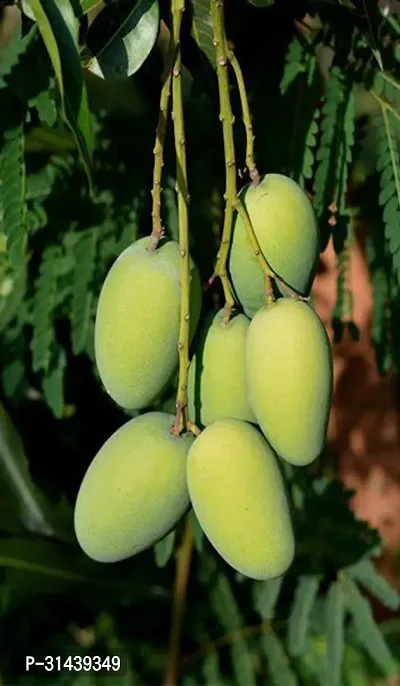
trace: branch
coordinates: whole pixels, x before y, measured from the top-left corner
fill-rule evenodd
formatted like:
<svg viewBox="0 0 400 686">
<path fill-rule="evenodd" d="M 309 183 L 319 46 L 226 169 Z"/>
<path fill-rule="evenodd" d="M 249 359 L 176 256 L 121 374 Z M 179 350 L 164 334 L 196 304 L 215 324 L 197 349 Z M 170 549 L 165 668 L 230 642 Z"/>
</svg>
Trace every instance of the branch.
<svg viewBox="0 0 400 686">
<path fill-rule="evenodd" d="M 263 255 L 248 214 L 237 193 L 235 149 L 233 130 L 234 117 L 232 111 L 229 89 L 228 68 L 229 61 L 227 52 L 224 22 L 224 9 L 223 0 L 211 0 L 211 13 L 214 35 L 214 43 L 216 50 L 217 72 L 220 103 L 220 118 L 222 123 L 226 171 L 225 214 L 220 248 L 214 273 L 209 282 L 211 284 L 217 275 L 220 279 L 223 287 L 225 299 L 225 312 L 224 321 L 228 322 L 235 303 L 231 285 L 227 273 L 227 261 L 232 235 L 234 210 L 237 210 L 244 222 L 255 255 L 264 273 L 265 289 L 267 302 L 272 301 L 272 290 L 270 277 L 274 275 Z"/>
<path fill-rule="evenodd" d="M 153 186 L 151 193 L 152 195 L 152 232 L 151 237 L 150 250 L 154 251 L 157 247 L 159 241 L 162 237 L 164 233 L 161 218 L 161 186 L 164 150 L 164 145 L 168 119 L 168 113 L 172 73 L 175 52 L 174 41 L 171 36 L 165 62 L 165 68 L 163 76 L 163 84 L 160 99 L 160 109 L 155 142 L 153 153 L 154 153 Z"/>
</svg>

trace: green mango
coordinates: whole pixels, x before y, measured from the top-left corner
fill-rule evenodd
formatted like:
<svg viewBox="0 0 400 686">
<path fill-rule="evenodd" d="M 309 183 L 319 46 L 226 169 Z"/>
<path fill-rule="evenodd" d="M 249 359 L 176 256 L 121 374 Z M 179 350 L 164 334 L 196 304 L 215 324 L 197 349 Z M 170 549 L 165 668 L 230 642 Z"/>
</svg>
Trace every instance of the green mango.
<svg viewBox="0 0 400 686">
<path fill-rule="evenodd" d="M 250 403 L 263 433 L 277 454 L 292 465 L 307 465 L 314 461 L 321 453 L 325 445 L 332 398 L 333 380 L 333 364 L 330 342 L 322 321 L 307 303 L 283 297 L 270 306 L 262 308 L 254 317 L 248 330 L 245 358 L 246 377 Z"/>
<path fill-rule="evenodd" d="M 187 461 L 187 481 L 192 506 L 202 529 L 211 543 L 226 562 L 243 575 L 256 580 L 270 579 L 284 574 L 291 564 L 294 556 L 294 538 L 288 503 L 283 481 L 276 457 L 262 434 L 252 425 L 240 420 L 222 419 L 208 426 L 195 440 L 189 450 Z"/>
<path fill-rule="evenodd" d="M 247 332 L 251 321 L 243 314 L 234 315 L 226 325 L 223 321 L 224 312 L 221 308 L 218 312 L 212 312 L 206 321 L 199 339 L 199 343 L 190 365 L 188 379 L 188 396 L 189 416 L 197 425 L 206 426 L 219 419 L 226 418 L 234 418 L 252 422 L 256 421 L 248 400 L 245 379 L 245 348 Z"/>
<path fill-rule="evenodd" d="M 298 184 L 290 178 L 280 174 L 267 174 L 257 187 L 248 186 L 242 190 L 240 196 L 246 208 L 261 249 L 272 270 L 287 285 L 293 290 L 304 297 L 309 295 L 318 264 L 320 243 L 318 227 L 310 200 Z M 246 227 L 240 215 L 235 213 L 233 235 L 228 266 L 236 297 L 250 319 L 265 303 L 264 275 L 252 248 Z"/>
<path fill-rule="evenodd" d="M 153 251 L 148 250 L 150 238 L 146 237 L 139 240 L 124 250 L 111 267 L 103 285 L 98 302 L 95 326 L 95 358 L 100 378 L 106 390 L 116 403 L 127 410 L 138 410 L 148 407 L 161 393 L 171 378 L 178 365 L 178 344 L 180 321 L 180 253 L 178 243 L 171 241 Z M 196 267 L 191 262 L 191 336 L 193 336 L 200 316 L 202 291 L 199 276 Z"/>
<path fill-rule="evenodd" d="M 195 438 L 191 435 L 176 436 L 169 433 L 174 421 L 174 415 L 157 412 L 149 412 L 130 420 L 117 430 L 103 445 L 88 468 L 80 487 L 74 511 L 74 526 L 79 545 L 89 557 L 99 562 L 110 563 L 128 558 L 151 546 L 170 532 L 189 507 L 189 499 L 186 478 L 186 465 L 188 449 Z"/>
</svg>

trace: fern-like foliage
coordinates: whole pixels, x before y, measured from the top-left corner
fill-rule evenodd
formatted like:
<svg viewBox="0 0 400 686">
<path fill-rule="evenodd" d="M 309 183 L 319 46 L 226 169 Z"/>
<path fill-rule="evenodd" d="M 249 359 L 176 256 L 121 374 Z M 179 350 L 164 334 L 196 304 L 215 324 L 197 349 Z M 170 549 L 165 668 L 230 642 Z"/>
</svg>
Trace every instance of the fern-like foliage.
<svg viewBox="0 0 400 686">
<path fill-rule="evenodd" d="M 383 209 L 383 219 L 385 226 L 385 233 L 393 259 L 393 267 L 400 283 L 400 168 L 399 145 L 400 123 L 400 84 L 391 76 L 384 73 L 377 76 L 373 93 L 380 106 L 380 114 L 374 120 L 377 136 L 377 168 L 380 174 L 381 192 L 379 198 L 379 202 Z"/>
<path fill-rule="evenodd" d="M 73 353 L 76 355 L 80 354 L 86 347 L 93 301 L 93 293 L 90 289 L 94 269 L 98 234 L 97 228 L 85 230 L 78 235 L 74 250 L 75 264 L 73 283 L 72 304 L 71 311 L 72 341 Z"/>
<path fill-rule="evenodd" d="M 331 678 L 332 686 L 341 686 L 342 682 L 342 666 L 344 654 L 345 638 L 345 613 L 344 596 L 341 585 L 339 581 L 335 581 L 331 585 L 326 596 L 325 605 L 325 627 L 327 643 L 327 660 L 328 670 Z"/>
<path fill-rule="evenodd" d="M 288 649 L 291 656 L 296 657 L 302 655 L 305 650 L 310 619 L 321 581 L 321 577 L 316 575 L 300 575 L 295 591 L 295 594 L 289 618 L 288 629 Z"/>
<path fill-rule="evenodd" d="M 0 75 L 0 90 L 7 87 L 6 77 L 10 75 L 13 69 L 18 63 L 21 55 L 23 55 L 33 39 L 37 34 L 37 28 L 35 24 L 25 36 L 22 35 L 21 27 L 17 27 L 13 32 L 10 38 L 6 44 L 2 46 L 1 50 Z"/>
<path fill-rule="evenodd" d="M 32 362 L 32 368 L 34 372 L 44 371 L 46 374 L 49 370 L 52 350 L 55 335 L 54 328 L 53 315 L 56 299 L 58 268 L 58 263 L 61 256 L 61 252 L 59 246 L 49 246 L 44 251 L 37 280 L 35 286 L 35 293 L 33 309 L 33 333 L 31 342 Z"/>
<path fill-rule="evenodd" d="M 0 161 L 0 192 L 2 215 L 2 232 L 7 236 L 7 248 L 11 263 L 18 268 L 24 260 L 26 245 L 26 215 L 25 194 L 26 188 L 24 150 L 24 138 L 23 127 L 21 123 L 17 127 L 5 132 Z"/>
</svg>

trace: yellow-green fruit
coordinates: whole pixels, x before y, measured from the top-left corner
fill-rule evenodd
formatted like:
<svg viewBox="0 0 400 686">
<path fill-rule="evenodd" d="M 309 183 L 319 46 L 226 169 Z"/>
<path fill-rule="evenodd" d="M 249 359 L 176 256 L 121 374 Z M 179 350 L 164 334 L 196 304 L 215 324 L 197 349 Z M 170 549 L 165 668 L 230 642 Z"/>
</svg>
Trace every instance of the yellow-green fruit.
<svg viewBox="0 0 400 686">
<path fill-rule="evenodd" d="M 251 405 L 262 431 L 277 454 L 288 462 L 295 465 L 306 465 L 315 460 L 323 450 L 325 444 L 331 404 L 333 380 L 333 367 L 330 343 L 323 323 L 311 307 L 304 302 L 283 298 L 270 306 L 261 309 L 252 320 L 248 333 L 246 349 L 246 375 Z"/>
<path fill-rule="evenodd" d="M 229 324 L 223 324 L 223 309 L 213 314 L 206 323 L 200 339 L 198 348 L 192 360 L 189 371 L 188 387 L 189 412 L 195 423 L 205 426 L 219 419 L 226 418 L 234 418 L 252 422 L 256 421 L 248 400 L 245 377 L 245 348 L 247 332 L 250 322 L 245 315 L 239 314 L 230 319 Z"/>
<path fill-rule="evenodd" d="M 242 193 L 242 197 L 264 256 L 277 276 L 295 291 L 304 296 L 309 294 L 318 264 L 319 248 L 319 232 L 312 206 L 307 196 L 298 184 L 288 177 L 280 174 L 267 174 L 257 187 L 248 186 Z M 251 318 L 265 303 L 264 289 L 264 276 L 251 245 L 246 227 L 240 215 L 236 214 L 229 263 L 230 274 L 236 295 L 246 314 Z"/>
<path fill-rule="evenodd" d="M 190 505 L 186 480 L 186 466 L 188 449 L 193 441 L 193 436 L 186 435 L 178 437 L 170 434 L 170 429 L 175 420 L 173 415 L 150 411 L 127 422 L 108 439 L 99 451 L 90 465 L 81 484 L 75 507 L 74 522 L 76 535 L 80 546 L 89 557 L 100 562 L 117 562 L 140 552 L 152 545 L 172 530 Z"/>
<path fill-rule="evenodd" d="M 146 408 L 162 392 L 177 366 L 180 316 L 180 253 L 178 243 L 171 241 L 153 251 L 148 250 L 150 238 L 146 237 L 132 244 L 120 255 L 111 268 L 102 287 L 98 304 L 95 328 L 95 355 L 99 375 L 107 391 L 116 403 L 127 409 L 136 410 Z M 201 305 L 201 287 L 197 271 L 192 263 L 191 272 L 191 331 L 193 335 L 198 322 Z"/>
<path fill-rule="evenodd" d="M 188 453 L 187 468 L 188 488 L 194 511 L 205 534 L 224 560 L 239 572 L 253 579 L 264 580 L 282 575 L 291 564 L 294 554 L 294 539 L 287 499 L 280 470 L 274 453 L 260 432 L 250 424 L 239 420 L 224 419 L 211 424 L 195 440 Z"/>
</svg>

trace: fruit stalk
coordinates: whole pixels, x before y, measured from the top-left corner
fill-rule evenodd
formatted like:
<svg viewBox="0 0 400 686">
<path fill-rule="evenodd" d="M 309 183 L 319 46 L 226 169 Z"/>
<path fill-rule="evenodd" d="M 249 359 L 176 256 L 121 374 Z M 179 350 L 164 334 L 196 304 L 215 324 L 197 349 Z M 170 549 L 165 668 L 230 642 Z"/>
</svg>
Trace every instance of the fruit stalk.
<svg viewBox="0 0 400 686">
<path fill-rule="evenodd" d="M 176 554 L 176 570 L 174 586 L 174 593 L 172 611 L 171 626 L 166 674 L 164 686 L 178 686 L 180 653 L 180 643 L 182 624 L 186 603 L 186 594 L 192 556 L 194 545 L 194 538 L 189 518 L 187 518 L 182 542 Z"/>
<path fill-rule="evenodd" d="M 153 181 L 153 187 L 151 192 L 152 198 L 152 228 L 150 250 L 155 250 L 164 233 L 161 217 L 161 210 L 162 174 L 164 151 L 164 145 L 167 127 L 172 74 L 172 70 L 174 62 L 175 50 L 173 37 L 171 36 L 165 62 L 165 67 L 163 75 L 163 84 L 160 97 L 160 107 L 153 152 L 154 156 Z"/>
<path fill-rule="evenodd" d="M 260 176 L 255 163 L 254 150 L 254 141 L 255 137 L 253 131 L 251 116 L 243 74 L 238 60 L 234 53 L 233 46 L 228 42 L 227 47 L 228 58 L 233 69 L 238 87 L 242 111 L 242 117 L 246 132 L 246 164 L 253 186 L 257 186 L 260 182 Z"/>
<path fill-rule="evenodd" d="M 186 146 L 183 107 L 181 72 L 182 68 L 180 34 L 183 14 L 185 6 L 185 0 L 172 0 L 173 36 L 173 43 L 175 47 L 175 57 L 172 72 L 172 97 L 173 107 L 172 116 L 174 127 L 174 133 L 176 157 L 176 173 L 177 177 L 176 188 L 178 199 L 179 241 L 181 262 L 180 267 L 181 305 L 180 326 L 178 347 L 179 359 L 179 374 L 176 404 L 176 419 L 173 431 L 178 435 L 182 429 L 190 429 L 187 408 L 187 385 L 189 362 L 190 312 L 190 274 L 188 204 L 189 200 L 187 180 Z"/>
<path fill-rule="evenodd" d="M 210 279 L 210 283 L 218 275 L 223 287 L 225 299 L 225 312 L 224 321 L 228 322 L 235 303 L 232 289 L 227 272 L 227 260 L 232 236 L 234 211 L 237 210 L 242 217 L 245 224 L 254 253 L 264 273 L 266 298 L 268 303 L 273 300 L 272 290 L 270 277 L 274 275 L 263 255 L 247 212 L 237 193 L 235 147 L 234 141 L 233 126 L 234 119 L 230 100 L 228 70 L 229 58 L 227 50 L 227 42 L 224 23 L 224 7 L 223 0 L 211 0 L 211 13 L 216 51 L 217 73 L 220 104 L 220 118 L 222 123 L 226 171 L 225 214 L 221 242 L 214 274 Z"/>
</svg>

